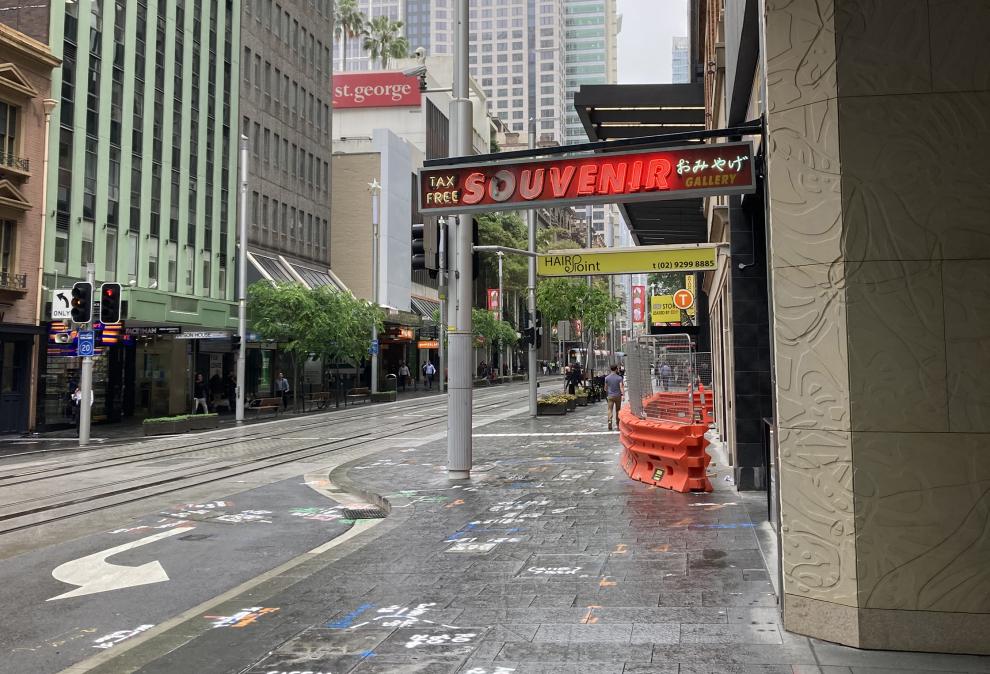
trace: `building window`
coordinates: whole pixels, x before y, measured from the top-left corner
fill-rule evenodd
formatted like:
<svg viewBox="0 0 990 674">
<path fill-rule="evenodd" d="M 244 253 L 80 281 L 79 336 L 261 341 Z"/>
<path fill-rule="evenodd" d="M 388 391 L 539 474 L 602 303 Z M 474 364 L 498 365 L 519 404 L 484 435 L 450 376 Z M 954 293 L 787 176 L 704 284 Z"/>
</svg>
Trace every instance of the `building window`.
<svg viewBox="0 0 990 674">
<path fill-rule="evenodd" d="M 17 108 L 6 103 L 0 101 L 0 161 L 6 165 L 10 165 L 16 162 L 19 151 L 17 144 Z"/>
<path fill-rule="evenodd" d="M 13 271 L 13 257 L 15 249 L 14 240 L 16 229 L 16 222 L 9 220 L 0 220 L 0 272 L 7 273 Z"/>
</svg>

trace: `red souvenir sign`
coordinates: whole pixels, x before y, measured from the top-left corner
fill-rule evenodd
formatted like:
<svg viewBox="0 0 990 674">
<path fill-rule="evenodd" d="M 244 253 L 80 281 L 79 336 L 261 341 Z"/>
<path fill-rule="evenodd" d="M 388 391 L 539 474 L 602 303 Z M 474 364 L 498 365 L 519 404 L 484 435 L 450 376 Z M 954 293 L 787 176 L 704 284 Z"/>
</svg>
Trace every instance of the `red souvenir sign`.
<svg viewBox="0 0 990 674">
<path fill-rule="evenodd" d="M 646 287 L 642 285 L 632 285 L 632 319 L 634 323 L 645 323 L 645 295 Z"/>
<path fill-rule="evenodd" d="M 335 73 L 333 77 L 333 105 L 334 109 L 413 106 L 419 106 L 421 102 L 421 95 L 418 78 L 404 75 L 400 72 L 359 72 L 355 73 Z"/>
<path fill-rule="evenodd" d="M 748 142 L 717 144 L 702 144 L 676 148 L 562 157 L 558 159 L 506 161 L 424 168 L 420 170 L 420 211 L 435 214 L 570 206 L 593 203 L 619 203 L 746 193 L 755 191 L 752 145 Z"/>
</svg>

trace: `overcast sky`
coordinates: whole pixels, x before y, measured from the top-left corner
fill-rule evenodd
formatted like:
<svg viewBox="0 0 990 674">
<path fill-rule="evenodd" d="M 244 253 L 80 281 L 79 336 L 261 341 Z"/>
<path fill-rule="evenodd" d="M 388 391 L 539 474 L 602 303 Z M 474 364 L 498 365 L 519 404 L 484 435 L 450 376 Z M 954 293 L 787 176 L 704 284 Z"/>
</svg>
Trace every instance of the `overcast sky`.
<svg viewBox="0 0 990 674">
<path fill-rule="evenodd" d="M 622 15 L 621 31 L 618 36 L 618 83 L 623 84 L 650 83 L 669 83 L 671 79 L 671 37 L 688 35 L 688 0 L 617 0 L 618 13 Z"/>
</svg>

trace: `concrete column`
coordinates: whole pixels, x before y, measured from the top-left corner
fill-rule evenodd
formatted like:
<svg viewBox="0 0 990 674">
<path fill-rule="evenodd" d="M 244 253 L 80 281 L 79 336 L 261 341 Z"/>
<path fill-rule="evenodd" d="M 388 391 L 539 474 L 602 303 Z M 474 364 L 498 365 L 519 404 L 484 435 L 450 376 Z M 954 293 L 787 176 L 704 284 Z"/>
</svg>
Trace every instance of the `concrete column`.
<svg viewBox="0 0 990 674">
<path fill-rule="evenodd" d="M 788 630 L 865 648 L 990 653 L 990 386 L 990 238 L 984 195 L 990 180 L 990 83 L 982 47 L 990 30 L 990 6 L 975 0 L 799 0 L 768 3 L 767 18 L 771 188 L 770 239 L 781 478 L 784 621 Z"/>
</svg>

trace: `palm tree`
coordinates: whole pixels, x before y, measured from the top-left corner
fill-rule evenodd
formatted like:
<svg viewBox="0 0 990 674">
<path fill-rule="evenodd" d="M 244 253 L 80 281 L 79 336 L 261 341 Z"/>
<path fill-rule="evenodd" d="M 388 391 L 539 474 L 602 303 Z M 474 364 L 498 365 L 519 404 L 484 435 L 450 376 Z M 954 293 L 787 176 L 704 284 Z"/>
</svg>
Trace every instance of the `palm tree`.
<svg viewBox="0 0 990 674">
<path fill-rule="evenodd" d="M 334 35 L 341 40 L 340 71 L 346 71 L 347 39 L 362 35 L 365 30 L 366 19 L 364 15 L 359 9 L 356 0 L 335 0 L 334 11 Z"/>
<path fill-rule="evenodd" d="M 403 22 L 390 20 L 387 16 L 377 16 L 367 23 L 364 34 L 364 49 L 369 51 L 372 59 L 378 59 L 383 70 L 388 69 L 389 59 L 406 57 L 408 53 L 408 41 L 402 34 Z"/>
</svg>

